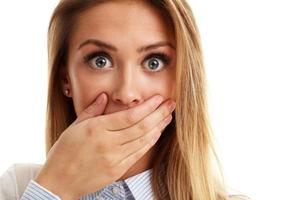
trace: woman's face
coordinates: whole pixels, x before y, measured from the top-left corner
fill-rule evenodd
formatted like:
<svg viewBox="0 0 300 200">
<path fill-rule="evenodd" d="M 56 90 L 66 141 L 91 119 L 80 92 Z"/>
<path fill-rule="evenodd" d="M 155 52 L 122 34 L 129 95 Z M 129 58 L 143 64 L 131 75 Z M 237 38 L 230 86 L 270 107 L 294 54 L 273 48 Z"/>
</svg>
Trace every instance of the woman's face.
<svg viewBox="0 0 300 200">
<path fill-rule="evenodd" d="M 70 89 L 70 95 L 73 99 L 75 111 L 77 115 L 83 110 L 91 104 L 100 93 L 105 92 L 108 96 L 108 102 L 104 114 L 112 113 L 133 107 L 141 103 L 156 94 L 160 94 L 166 99 L 170 98 L 174 99 L 175 81 L 175 45 L 174 36 L 169 25 L 156 9 L 144 1 L 108 1 L 83 12 L 77 20 L 76 27 L 70 39 L 68 56 L 67 73 L 62 87 Z"/>
</svg>

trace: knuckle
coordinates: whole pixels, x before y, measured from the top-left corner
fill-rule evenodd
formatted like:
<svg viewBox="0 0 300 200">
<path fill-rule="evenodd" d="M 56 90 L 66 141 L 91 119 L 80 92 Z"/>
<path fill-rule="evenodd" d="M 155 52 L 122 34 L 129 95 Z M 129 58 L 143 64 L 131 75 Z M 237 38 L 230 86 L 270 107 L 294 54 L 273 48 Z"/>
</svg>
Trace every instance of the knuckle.
<svg viewBox="0 0 300 200">
<path fill-rule="evenodd" d="M 166 109 L 163 109 L 162 116 L 166 116 L 170 114 L 170 110 L 168 108 L 164 108 Z"/>
<path fill-rule="evenodd" d="M 147 139 L 145 136 L 143 136 L 138 139 L 138 143 L 141 145 L 144 145 L 146 143 Z"/>
<path fill-rule="evenodd" d="M 109 142 L 106 142 L 102 139 L 98 141 L 97 142 L 96 148 L 97 148 L 99 153 L 102 153 L 109 152 L 109 151 L 111 148 L 111 146 Z"/>
<path fill-rule="evenodd" d="M 160 120 L 164 119 L 167 114 L 166 115 L 166 111 L 164 108 L 162 111 L 157 114 L 160 116 L 158 116 Z"/>
<path fill-rule="evenodd" d="M 96 131 L 95 132 L 96 128 L 96 125 L 93 120 L 90 120 L 86 125 L 86 133 L 88 137 L 93 137 L 94 136 Z"/>
<path fill-rule="evenodd" d="M 134 154 L 134 160 L 138 160 L 139 159 L 143 156 L 143 152 L 140 151 Z"/>
<path fill-rule="evenodd" d="M 115 159 L 111 156 L 112 155 L 106 154 L 102 156 L 103 163 L 105 163 L 105 166 L 110 169 L 114 167 L 115 165 Z"/>
<path fill-rule="evenodd" d="M 147 122 L 144 121 L 138 124 L 138 129 L 140 129 L 142 131 L 147 131 L 148 129 Z"/>
<path fill-rule="evenodd" d="M 164 123 L 160 122 L 158 125 L 158 126 L 155 127 L 155 133 L 154 134 L 158 133 L 156 132 L 161 132 L 163 127 L 164 127 Z"/>
<path fill-rule="evenodd" d="M 84 114 L 88 115 L 92 114 L 92 109 L 93 108 L 89 107 L 85 109 L 84 108 L 83 113 L 86 113 Z"/>
<path fill-rule="evenodd" d="M 117 177 L 119 173 L 119 171 L 115 166 L 111 166 L 108 170 L 107 172 L 109 177 Z"/>
</svg>

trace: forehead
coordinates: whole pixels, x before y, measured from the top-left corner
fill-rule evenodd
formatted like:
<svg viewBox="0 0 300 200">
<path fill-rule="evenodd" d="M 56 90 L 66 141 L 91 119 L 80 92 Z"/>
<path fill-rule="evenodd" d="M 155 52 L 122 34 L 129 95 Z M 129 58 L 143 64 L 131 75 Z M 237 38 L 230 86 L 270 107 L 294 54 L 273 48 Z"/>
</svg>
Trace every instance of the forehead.
<svg viewBox="0 0 300 200">
<path fill-rule="evenodd" d="M 166 20 L 159 10 L 145 1 L 106 1 L 95 6 L 81 13 L 77 19 L 74 31 L 71 40 L 71 44 L 77 43 L 88 38 L 97 38 L 101 37 L 101 39 L 112 42 L 117 45 L 127 43 L 130 41 L 132 45 L 140 43 L 150 43 L 154 41 L 156 42 L 160 40 L 168 40 L 174 44 L 174 38 L 170 24 Z"/>
</svg>

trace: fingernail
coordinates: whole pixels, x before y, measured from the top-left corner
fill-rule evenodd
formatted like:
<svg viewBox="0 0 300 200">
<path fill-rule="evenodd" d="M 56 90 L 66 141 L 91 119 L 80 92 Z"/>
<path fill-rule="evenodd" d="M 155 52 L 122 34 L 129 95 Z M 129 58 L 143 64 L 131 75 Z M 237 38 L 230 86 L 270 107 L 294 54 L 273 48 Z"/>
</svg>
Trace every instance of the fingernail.
<svg viewBox="0 0 300 200">
<path fill-rule="evenodd" d="M 103 103 L 104 99 L 104 95 L 106 94 L 103 93 L 98 97 L 96 102 L 99 104 Z"/>
</svg>

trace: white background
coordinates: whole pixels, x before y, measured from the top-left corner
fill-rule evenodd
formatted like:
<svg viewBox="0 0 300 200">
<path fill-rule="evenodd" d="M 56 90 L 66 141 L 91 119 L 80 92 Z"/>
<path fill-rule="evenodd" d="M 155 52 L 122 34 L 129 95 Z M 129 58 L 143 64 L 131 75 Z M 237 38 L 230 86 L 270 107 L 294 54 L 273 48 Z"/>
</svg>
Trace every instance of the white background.
<svg viewBox="0 0 300 200">
<path fill-rule="evenodd" d="M 299 163 L 300 141 L 300 93 L 300 11 L 299 1 L 285 0 L 254 0 L 250 1 L 234 0 L 223 1 L 217 0 L 204 1 L 190 0 L 200 31 L 205 60 L 208 83 L 209 108 L 212 126 L 215 134 L 217 147 L 228 185 L 247 194 L 255 200 L 266 200 L 299 199 L 300 161 Z M 12 164 L 22 162 L 44 163 L 45 158 L 44 135 L 47 80 L 47 59 L 46 38 L 48 23 L 53 10 L 58 1 L 19 1 L 2 1 L 0 8 L 0 90 L 1 94 L 0 103 L 0 175 Z"/>
</svg>

